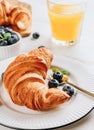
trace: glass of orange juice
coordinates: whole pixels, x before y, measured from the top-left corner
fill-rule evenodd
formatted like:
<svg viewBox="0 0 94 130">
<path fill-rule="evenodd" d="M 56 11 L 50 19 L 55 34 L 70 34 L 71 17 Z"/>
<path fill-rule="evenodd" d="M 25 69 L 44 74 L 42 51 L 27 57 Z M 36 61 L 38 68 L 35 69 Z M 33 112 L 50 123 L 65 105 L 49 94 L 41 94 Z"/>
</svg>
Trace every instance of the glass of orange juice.
<svg viewBox="0 0 94 130">
<path fill-rule="evenodd" d="M 50 21 L 52 33 L 52 42 L 58 45 L 68 46 L 75 45 L 79 40 L 81 32 L 83 18 L 85 10 L 85 2 L 86 4 L 85 0 L 47 0 L 48 9 L 48 13 Z"/>
</svg>

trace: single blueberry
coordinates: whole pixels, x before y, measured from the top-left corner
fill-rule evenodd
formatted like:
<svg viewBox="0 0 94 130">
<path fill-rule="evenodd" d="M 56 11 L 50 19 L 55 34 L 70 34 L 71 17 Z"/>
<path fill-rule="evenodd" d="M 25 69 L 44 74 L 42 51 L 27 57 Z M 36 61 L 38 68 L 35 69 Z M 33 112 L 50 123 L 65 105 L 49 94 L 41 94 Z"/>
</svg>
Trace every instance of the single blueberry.
<svg viewBox="0 0 94 130">
<path fill-rule="evenodd" d="M 8 38 L 8 44 L 11 45 L 17 42 L 19 39 L 18 35 L 14 34 L 12 34 L 11 37 Z"/>
<path fill-rule="evenodd" d="M 59 83 L 63 82 L 62 81 L 63 74 L 61 72 L 57 71 L 58 72 L 53 73 L 53 78 L 57 80 L 58 80 Z"/>
<path fill-rule="evenodd" d="M 66 85 L 64 85 L 63 88 L 64 91 L 68 91 L 72 88 L 70 86 Z"/>
<path fill-rule="evenodd" d="M 0 29 L 0 34 L 3 36 L 5 33 L 4 29 Z"/>
<path fill-rule="evenodd" d="M 10 37 L 11 38 L 7 38 L 9 39 L 7 40 L 9 45 L 12 45 L 13 43 L 13 39 Z"/>
<path fill-rule="evenodd" d="M 47 48 L 44 46 L 39 46 L 38 49 L 41 48 Z"/>
<path fill-rule="evenodd" d="M 74 89 L 72 87 L 69 94 L 71 97 L 74 93 Z"/>
<path fill-rule="evenodd" d="M 12 38 L 13 37 L 18 41 L 20 38 L 17 34 L 13 32 L 12 34 Z"/>
<path fill-rule="evenodd" d="M 7 40 L 3 40 L 5 41 L 0 42 L 0 46 L 7 46 L 8 44 Z"/>
<path fill-rule="evenodd" d="M 38 35 L 40 34 L 36 32 L 32 34 L 32 36 L 34 39 L 38 39 L 40 35 Z"/>
<path fill-rule="evenodd" d="M 59 82 L 55 79 L 52 79 L 48 81 L 48 87 L 51 88 L 57 88 L 59 86 Z"/>
<path fill-rule="evenodd" d="M 67 92 L 68 95 L 71 96 L 74 94 L 74 88 L 72 88 L 72 87 L 68 85 L 64 85 L 62 90 Z"/>
</svg>

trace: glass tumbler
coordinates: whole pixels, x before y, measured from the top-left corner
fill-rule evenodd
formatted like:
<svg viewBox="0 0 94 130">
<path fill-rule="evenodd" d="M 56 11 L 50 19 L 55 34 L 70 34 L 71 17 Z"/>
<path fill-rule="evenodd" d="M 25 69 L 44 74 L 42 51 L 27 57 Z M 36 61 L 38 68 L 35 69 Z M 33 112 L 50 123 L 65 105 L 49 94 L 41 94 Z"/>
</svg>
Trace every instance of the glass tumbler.
<svg viewBox="0 0 94 130">
<path fill-rule="evenodd" d="M 82 26 L 82 24 L 84 16 L 86 1 L 84 0 L 47 0 L 48 12 L 48 14 L 50 22 L 52 33 L 52 41 L 54 44 L 66 46 L 70 46 L 74 45 L 79 42 Z"/>
</svg>

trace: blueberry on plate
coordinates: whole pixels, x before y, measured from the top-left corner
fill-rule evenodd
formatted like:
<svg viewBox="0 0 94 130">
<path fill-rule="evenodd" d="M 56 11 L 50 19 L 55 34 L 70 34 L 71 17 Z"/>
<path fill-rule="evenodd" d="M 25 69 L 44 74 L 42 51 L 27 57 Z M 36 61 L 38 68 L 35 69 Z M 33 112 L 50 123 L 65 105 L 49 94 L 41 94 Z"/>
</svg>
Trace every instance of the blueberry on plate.
<svg viewBox="0 0 94 130">
<path fill-rule="evenodd" d="M 34 39 L 38 39 L 40 35 L 38 35 L 40 34 L 36 32 L 32 34 L 32 36 Z"/>
<path fill-rule="evenodd" d="M 0 46 L 7 46 L 8 44 L 7 40 L 3 40 L 5 41 L 0 42 Z"/>
<path fill-rule="evenodd" d="M 62 81 L 63 74 L 61 72 L 57 71 L 58 72 L 53 73 L 53 78 L 57 80 L 58 80 L 59 83 L 63 82 Z"/>
<path fill-rule="evenodd" d="M 74 94 L 74 88 L 72 88 L 72 87 L 68 85 L 64 85 L 62 90 L 67 92 L 68 95 L 71 96 Z"/>
<path fill-rule="evenodd" d="M 51 88 L 57 88 L 59 86 L 59 82 L 55 79 L 52 79 L 48 81 L 48 87 Z"/>
<path fill-rule="evenodd" d="M 11 45 L 15 43 L 19 40 L 19 38 L 17 34 L 12 34 L 11 37 L 8 38 L 8 44 Z"/>
</svg>

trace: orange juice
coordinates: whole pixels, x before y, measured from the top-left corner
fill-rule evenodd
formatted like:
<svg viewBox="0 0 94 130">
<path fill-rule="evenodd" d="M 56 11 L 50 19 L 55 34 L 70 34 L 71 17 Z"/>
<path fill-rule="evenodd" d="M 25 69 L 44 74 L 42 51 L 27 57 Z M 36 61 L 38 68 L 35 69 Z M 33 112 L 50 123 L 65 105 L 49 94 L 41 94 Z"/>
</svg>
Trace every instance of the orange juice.
<svg viewBox="0 0 94 130">
<path fill-rule="evenodd" d="M 49 12 L 50 21 L 52 30 L 52 34 L 55 39 L 68 42 L 75 41 L 76 41 L 80 32 L 80 29 L 84 13 L 84 12 L 78 9 L 77 11 L 76 5 L 75 5 L 71 6 L 67 5 L 69 6 L 65 5 L 64 6 L 62 5 L 55 5 L 50 9 L 48 10 Z M 73 6 L 74 6 L 76 7 L 74 8 Z"/>
</svg>

